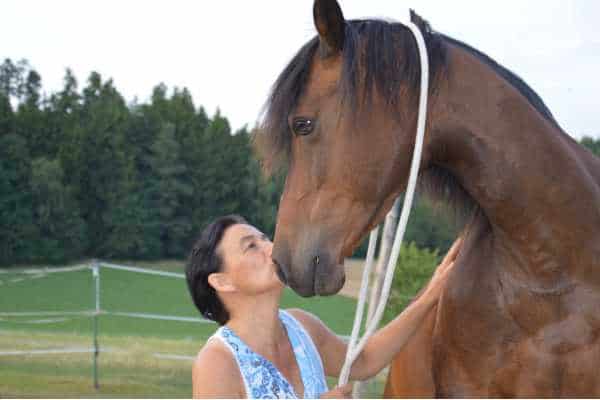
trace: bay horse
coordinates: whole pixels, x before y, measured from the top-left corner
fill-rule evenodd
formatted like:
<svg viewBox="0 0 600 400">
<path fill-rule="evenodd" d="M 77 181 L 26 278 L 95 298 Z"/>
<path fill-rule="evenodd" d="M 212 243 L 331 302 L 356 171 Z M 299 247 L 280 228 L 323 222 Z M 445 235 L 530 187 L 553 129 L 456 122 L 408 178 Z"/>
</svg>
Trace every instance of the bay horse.
<svg viewBox="0 0 600 400">
<path fill-rule="evenodd" d="M 439 302 L 393 363 L 384 395 L 396 397 L 484 397 L 600 396 L 600 173 L 600 160 L 568 136 L 561 128 L 541 99 L 523 80 L 476 49 L 432 30 L 427 22 L 412 12 L 410 17 L 424 35 L 430 64 L 428 114 L 419 180 L 425 192 L 465 214 L 464 242 Z M 281 279 L 302 296 L 327 295 L 338 292 L 344 283 L 343 259 L 351 254 L 364 236 L 383 219 L 397 197 L 405 188 L 414 143 L 420 68 L 415 40 L 405 25 L 379 20 L 345 20 L 336 0 L 316 0 L 313 10 L 317 35 L 301 48 L 276 80 L 255 140 L 267 172 L 287 166 L 287 176 L 279 207 L 273 253 Z"/>
</svg>

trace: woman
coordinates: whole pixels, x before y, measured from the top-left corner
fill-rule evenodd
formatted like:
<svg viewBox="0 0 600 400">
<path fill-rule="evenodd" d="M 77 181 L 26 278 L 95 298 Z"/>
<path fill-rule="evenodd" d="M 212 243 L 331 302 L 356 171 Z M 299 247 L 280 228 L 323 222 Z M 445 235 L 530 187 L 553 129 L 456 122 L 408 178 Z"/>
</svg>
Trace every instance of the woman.
<svg viewBox="0 0 600 400">
<path fill-rule="evenodd" d="M 225 216 L 217 219 L 204 230 L 191 252 L 186 270 L 187 283 L 194 303 L 204 316 L 219 323 L 221 327 L 206 343 L 195 360 L 192 373 L 194 398 L 215 397 L 239 398 L 348 397 L 351 391 L 350 384 L 328 391 L 324 376 L 339 376 L 345 357 L 347 344 L 313 315 L 300 309 L 279 310 L 280 299 L 284 286 L 279 279 L 271 257 L 272 243 L 266 236 L 239 216 Z M 408 340 L 431 308 L 435 305 L 446 277 L 460 246 L 460 238 L 448 253 L 421 296 L 392 321 L 372 336 L 351 368 L 350 380 L 363 380 L 373 376 L 385 367 Z"/>
</svg>

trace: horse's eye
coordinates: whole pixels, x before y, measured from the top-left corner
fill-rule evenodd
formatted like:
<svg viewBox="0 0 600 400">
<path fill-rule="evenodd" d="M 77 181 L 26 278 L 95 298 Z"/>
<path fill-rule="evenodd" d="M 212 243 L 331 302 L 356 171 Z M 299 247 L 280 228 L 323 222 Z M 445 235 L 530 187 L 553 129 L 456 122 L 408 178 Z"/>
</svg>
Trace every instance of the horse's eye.
<svg viewBox="0 0 600 400">
<path fill-rule="evenodd" d="M 307 118 L 302 117 L 298 117 L 293 120 L 292 124 L 292 128 L 293 132 L 297 135 L 302 135 L 302 136 L 310 134 L 313 130 L 314 126 L 314 120 Z"/>
</svg>

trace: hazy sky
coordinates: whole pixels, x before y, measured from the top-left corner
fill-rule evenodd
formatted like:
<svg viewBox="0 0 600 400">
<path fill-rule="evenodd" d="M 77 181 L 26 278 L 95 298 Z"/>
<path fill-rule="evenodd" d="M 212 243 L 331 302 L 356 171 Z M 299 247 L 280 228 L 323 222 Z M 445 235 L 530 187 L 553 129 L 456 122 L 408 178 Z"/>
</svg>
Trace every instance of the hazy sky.
<svg viewBox="0 0 600 400">
<path fill-rule="evenodd" d="M 136 96 L 141 103 L 147 101 L 154 85 L 163 82 L 169 87 L 188 87 L 197 106 L 203 105 L 211 115 L 219 107 L 235 129 L 255 122 L 273 81 L 300 46 L 315 34 L 312 19 L 312 1 L 305 0 L 121 1 L 108 0 L 64 1 L 2 0 L 0 8 L 0 58 L 27 59 L 42 76 L 44 89 L 51 92 L 60 89 L 66 66 L 72 68 L 82 87 L 91 70 L 97 70 L 105 78 L 112 77 L 118 90 L 130 101 Z M 541 96 L 563 128 L 576 138 L 586 135 L 600 137 L 600 2 L 595 0 L 477 1 L 340 0 L 346 18 L 379 17 L 404 20 L 409 6 L 430 22 L 434 29 L 472 45 L 521 76 Z"/>
</svg>

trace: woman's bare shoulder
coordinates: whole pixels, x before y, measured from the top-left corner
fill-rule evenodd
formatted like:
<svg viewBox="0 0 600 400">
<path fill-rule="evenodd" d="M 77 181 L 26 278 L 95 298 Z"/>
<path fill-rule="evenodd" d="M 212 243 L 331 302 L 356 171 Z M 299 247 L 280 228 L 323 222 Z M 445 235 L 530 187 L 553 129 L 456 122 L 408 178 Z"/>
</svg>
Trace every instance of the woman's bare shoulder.
<svg viewBox="0 0 600 400">
<path fill-rule="evenodd" d="M 245 397 L 245 392 L 241 375 L 235 359 L 230 350 L 218 339 L 212 339 L 205 344 L 196 357 L 194 361 L 192 370 L 193 392 L 193 398 L 236 398 Z"/>
</svg>

